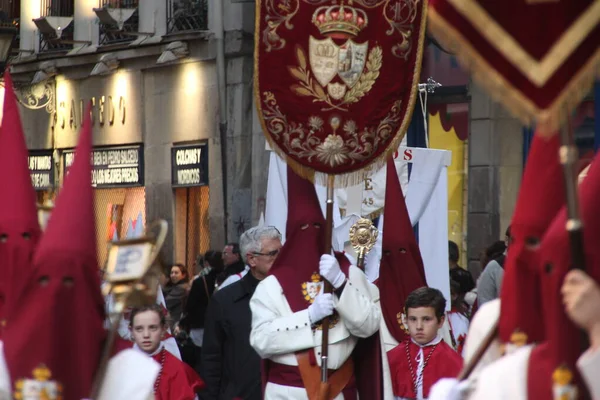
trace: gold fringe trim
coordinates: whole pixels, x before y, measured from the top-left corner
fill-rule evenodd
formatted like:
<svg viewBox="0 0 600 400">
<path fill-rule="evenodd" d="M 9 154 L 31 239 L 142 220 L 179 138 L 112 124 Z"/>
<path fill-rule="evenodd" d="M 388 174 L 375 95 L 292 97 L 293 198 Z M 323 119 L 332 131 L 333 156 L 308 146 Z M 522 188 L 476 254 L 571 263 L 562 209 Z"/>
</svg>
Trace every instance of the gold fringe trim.
<svg viewBox="0 0 600 400">
<path fill-rule="evenodd" d="M 335 175 L 334 188 L 344 188 L 362 183 L 369 175 L 364 169 L 370 166 L 372 171 L 376 171 L 385 166 L 388 159 L 397 149 L 405 135 L 412 118 L 417 95 L 422 63 L 427 24 L 428 0 L 423 0 L 421 21 L 418 44 L 416 49 L 417 53 L 413 78 L 413 86 L 411 90 L 405 115 L 395 137 L 390 143 L 385 151 L 361 169 L 354 171 Z M 317 184 L 327 186 L 329 174 L 319 172 L 287 156 L 286 152 L 277 145 L 268 132 L 263 116 L 259 79 L 259 54 L 261 42 L 260 18 L 261 14 L 262 0 L 256 0 L 255 19 L 254 79 L 254 96 L 258 115 L 264 135 L 271 148 L 293 169 L 296 174 Z"/>
<path fill-rule="evenodd" d="M 448 0 L 455 10 L 472 25 L 487 42 L 499 52 L 522 74 L 538 87 L 544 86 L 547 82 L 562 65 L 565 61 L 580 45 L 597 26 L 600 20 L 600 0 L 595 0 L 584 12 L 556 41 L 542 59 L 538 61 L 529 54 L 476 0 Z"/>
<path fill-rule="evenodd" d="M 596 77 L 600 76 L 600 47 L 563 90 L 557 98 L 548 108 L 542 109 L 537 106 L 493 68 L 471 45 L 469 41 L 433 9 L 429 9 L 429 31 L 440 43 L 457 57 L 460 64 L 472 74 L 474 80 L 485 89 L 490 96 L 500 103 L 526 126 L 530 126 L 536 121 L 536 131 L 545 136 L 550 136 L 556 133 L 572 111 L 588 93 Z"/>
</svg>

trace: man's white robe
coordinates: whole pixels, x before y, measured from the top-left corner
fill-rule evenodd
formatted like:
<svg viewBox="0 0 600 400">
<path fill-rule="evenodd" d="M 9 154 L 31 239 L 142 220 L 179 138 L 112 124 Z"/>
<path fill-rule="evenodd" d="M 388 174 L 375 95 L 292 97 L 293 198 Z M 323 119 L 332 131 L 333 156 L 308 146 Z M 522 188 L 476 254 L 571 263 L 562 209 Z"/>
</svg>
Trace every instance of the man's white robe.
<svg viewBox="0 0 600 400">
<path fill-rule="evenodd" d="M 269 276 L 259 284 L 250 302 L 252 313 L 252 329 L 249 342 L 262 358 L 267 358 L 276 363 L 287 365 L 298 366 L 294 352 L 313 348 L 318 365 L 320 364 L 322 332 L 318 330 L 313 331 L 307 309 L 293 313 L 276 277 Z M 380 328 L 381 314 L 378 304 L 378 292 L 376 287 L 368 281 L 364 273 L 355 266 L 350 266 L 348 280 L 340 298 L 334 296 L 335 308 L 341 320 L 329 330 L 328 369 L 339 369 L 351 355 L 359 338 L 366 338 L 374 334 Z M 287 399 L 301 400 L 308 399 L 306 389 L 267 383 L 264 395 L 264 400 Z M 339 400 L 344 399 L 341 394 L 334 399 Z M 297 290 L 302 290 L 300 283 Z"/>
</svg>

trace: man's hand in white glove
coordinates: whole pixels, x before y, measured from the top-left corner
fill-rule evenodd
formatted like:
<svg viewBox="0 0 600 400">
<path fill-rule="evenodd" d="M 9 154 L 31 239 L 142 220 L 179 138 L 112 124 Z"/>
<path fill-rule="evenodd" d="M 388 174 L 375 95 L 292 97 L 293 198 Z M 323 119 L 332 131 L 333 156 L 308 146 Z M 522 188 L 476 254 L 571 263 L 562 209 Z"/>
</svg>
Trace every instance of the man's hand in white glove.
<svg viewBox="0 0 600 400">
<path fill-rule="evenodd" d="M 470 381 L 459 381 L 453 378 L 442 378 L 435 383 L 432 387 L 429 394 L 429 400 L 463 400 L 468 398 L 470 387 Z"/>
<path fill-rule="evenodd" d="M 313 325 L 319 322 L 324 318 L 333 314 L 334 304 L 333 295 L 328 293 L 322 293 L 316 297 L 314 301 L 308 308 L 308 312 L 310 321 Z"/>
<path fill-rule="evenodd" d="M 320 275 L 325 279 L 330 282 L 332 286 L 336 289 L 340 288 L 344 283 L 346 279 L 345 274 L 341 270 L 339 264 L 337 260 L 334 256 L 325 254 L 321 256 L 320 260 L 319 269 Z"/>
</svg>

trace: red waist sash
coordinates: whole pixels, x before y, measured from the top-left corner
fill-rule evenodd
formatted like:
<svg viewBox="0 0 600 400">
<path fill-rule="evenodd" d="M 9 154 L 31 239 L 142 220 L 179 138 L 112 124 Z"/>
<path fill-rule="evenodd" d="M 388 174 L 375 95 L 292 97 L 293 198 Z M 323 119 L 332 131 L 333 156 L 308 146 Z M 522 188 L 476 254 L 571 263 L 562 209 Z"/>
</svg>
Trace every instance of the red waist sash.
<svg viewBox="0 0 600 400">
<path fill-rule="evenodd" d="M 285 365 L 271 361 L 268 370 L 268 377 L 267 381 L 274 384 L 299 388 L 305 388 L 298 366 Z M 357 400 L 357 393 L 354 373 L 345 388 L 341 391 L 345 400 Z M 329 378 L 337 370 L 328 369 L 328 374 Z"/>
</svg>

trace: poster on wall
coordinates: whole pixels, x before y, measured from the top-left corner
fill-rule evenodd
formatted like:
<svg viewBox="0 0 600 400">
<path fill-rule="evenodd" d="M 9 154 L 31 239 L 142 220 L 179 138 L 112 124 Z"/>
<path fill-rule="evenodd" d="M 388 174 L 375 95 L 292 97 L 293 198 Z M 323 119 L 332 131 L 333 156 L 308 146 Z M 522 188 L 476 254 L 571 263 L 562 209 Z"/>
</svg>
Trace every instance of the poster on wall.
<svg viewBox="0 0 600 400">
<path fill-rule="evenodd" d="M 143 150 L 141 145 L 129 145 L 126 146 L 94 148 L 91 158 L 92 170 L 92 185 L 97 188 L 134 187 L 144 185 L 143 165 Z M 63 153 L 63 163 L 65 170 L 65 175 L 74 161 L 74 150 L 65 150 Z"/>
<path fill-rule="evenodd" d="M 189 187 L 204 186 L 208 185 L 208 144 L 204 144 L 173 146 L 171 151 L 172 169 L 172 187 Z"/>
<path fill-rule="evenodd" d="M 37 191 L 51 190 L 54 186 L 54 171 L 55 171 L 53 159 L 53 150 L 33 150 L 29 152 L 28 161 L 29 169 L 33 187 Z"/>
</svg>

